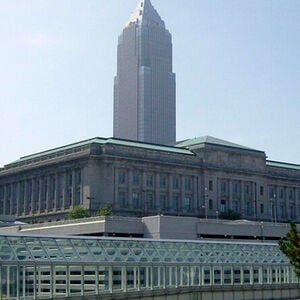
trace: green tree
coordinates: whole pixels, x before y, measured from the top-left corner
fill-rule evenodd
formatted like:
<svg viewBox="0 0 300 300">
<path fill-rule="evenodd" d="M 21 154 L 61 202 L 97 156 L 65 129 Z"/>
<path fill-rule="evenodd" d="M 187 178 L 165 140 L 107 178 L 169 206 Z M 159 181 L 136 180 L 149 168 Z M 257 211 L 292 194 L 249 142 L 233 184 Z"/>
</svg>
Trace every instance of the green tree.
<svg viewBox="0 0 300 300">
<path fill-rule="evenodd" d="M 297 226 L 295 222 L 291 222 L 290 225 L 290 230 L 287 234 L 286 238 L 282 240 L 279 241 L 279 246 L 281 251 L 287 256 L 290 261 L 291 265 L 295 268 L 295 272 L 298 278 L 300 278 L 300 234 L 298 230 L 297 231 Z"/>
<path fill-rule="evenodd" d="M 228 210 L 224 212 L 221 212 L 219 215 L 220 220 L 221 219 L 234 220 L 236 220 L 240 219 L 240 213 L 232 210 Z"/>
<path fill-rule="evenodd" d="M 73 211 L 70 211 L 68 215 L 68 219 L 79 219 L 89 217 L 88 209 L 85 208 L 81 206 L 74 206 L 72 210 Z"/>
<path fill-rule="evenodd" d="M 112 214 L 112 209 L 110 205 L 108 204 L 104 205 L 102 208 L 101 206 L 97 212 L 96 211 L 96 216 L 111 216 Z"/>
</svg>

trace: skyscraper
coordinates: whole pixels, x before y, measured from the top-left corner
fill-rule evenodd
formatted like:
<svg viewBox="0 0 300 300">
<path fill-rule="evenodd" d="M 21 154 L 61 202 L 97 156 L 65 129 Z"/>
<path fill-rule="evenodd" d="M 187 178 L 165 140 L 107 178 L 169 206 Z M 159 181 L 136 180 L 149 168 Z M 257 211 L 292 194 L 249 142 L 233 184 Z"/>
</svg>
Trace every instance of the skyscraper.
<svg viewBox="0 0 300 300">
<path fill-rule="evenodd" d="M 140 0 L 136 9 L 129 19 L 119 38 L 118 46 L 117 73 L 114 84 L 114 137 L 160 144 L 175 144 L 176 138 L 176 96 L 175 75 L 172 70 L 172 38 L 163 21 L 149 0 Z"/>
</svg>

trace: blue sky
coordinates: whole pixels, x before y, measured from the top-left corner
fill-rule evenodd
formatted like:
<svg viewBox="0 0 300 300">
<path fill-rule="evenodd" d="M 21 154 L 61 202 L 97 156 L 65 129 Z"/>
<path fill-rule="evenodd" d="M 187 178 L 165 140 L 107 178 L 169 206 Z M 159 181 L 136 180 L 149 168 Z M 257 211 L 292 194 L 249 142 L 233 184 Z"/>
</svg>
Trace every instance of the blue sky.
<svg viewBox="0 0 300 300">
<path fill-rule="evenodd" d="M 177 140 L 209 135 L 265 151 L 269 159 L 300 164 L 300 59 L 300 1 L 296 0 L 151 0 L 164 20 L 173 37 L 174 67 L 177 78 Z M 113 109 L 113 78 L 116 72 L 116 53 L 117 39 L 130 14 L 137 5 L 137 0 L 0 0 L 0 108 L 1 131 L 0 166 L 15 160 L 19 157 L 97 136 L 112 137 Z"/>
</svg>

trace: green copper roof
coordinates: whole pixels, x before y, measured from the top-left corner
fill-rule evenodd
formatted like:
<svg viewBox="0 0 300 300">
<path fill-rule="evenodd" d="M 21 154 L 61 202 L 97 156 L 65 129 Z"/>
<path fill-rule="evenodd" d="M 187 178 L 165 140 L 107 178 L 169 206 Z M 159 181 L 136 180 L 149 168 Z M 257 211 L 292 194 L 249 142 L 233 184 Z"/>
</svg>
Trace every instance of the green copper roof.
<svg viewBox="0 0 300 300">
<path fill-rule="evenodd" d="M 101 138 L 97 137 L 63 146 L 26 156 L 21 157 L 20 159 L 9 164 L 7 166 L 29 160 L 37 159 L 42 157 L 55 155 L 61 152 L 66 152 L 70 151 L 70 153 L 74 153 L 80 150 L 81 147 L 88 146 L 91 144 L 99 144 L 103 145 L 107 144 L 138 148 L 143 149 L 161 151 L 172 153 L 190 155 L 195 155 L 187 149 L 182 148 L 178 147 L 154 144 L 147 143 L 135 141 L 117 139 L 113 138 Z"/>
<path fill-rule="evenodd" d="M 252 151 L 257 151 L 261 152 L 261 151 L 251 148 L 241 145 L 237 144 L 224 140 L 209 136 L 202 136 L 204 137 L 199 137 L 191 139 L 188 139 L 177 143 L 176 146 L 181 147 L 185 147 L 190 148 L 188 147 L 194 148 L 194 147 L 199 145 L 208 144 L 226 147 L 242 149 Z"/>
<path fill-rule="evenodd" d="M 300 170 L 300 165 L 288 163 L 283 162 L 271 161 L 266 161 L 266 165 L 272 167 L 283 168 L 287 169 Z"/>
</svg>

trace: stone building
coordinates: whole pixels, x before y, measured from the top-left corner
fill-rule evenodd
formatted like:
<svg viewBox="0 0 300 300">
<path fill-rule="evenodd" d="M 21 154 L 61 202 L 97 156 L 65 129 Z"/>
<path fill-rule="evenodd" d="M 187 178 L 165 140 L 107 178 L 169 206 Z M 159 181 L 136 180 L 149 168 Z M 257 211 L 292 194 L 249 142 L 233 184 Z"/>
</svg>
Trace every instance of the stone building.
<svg viewBox="0 0 300 300">
<path fill-rule="evenodd" d="M 0 169 L 0 214 L 15 215 L 17 219 L 29 222 L 64 220 L 68 212 L 76 205 L 82 205 L 90 210 L 91 214 L 108 203 L 112 208 L 115 215 L 130 216 L 144 216 L 157 214 L 211 218 L 218 218 L 220 213 L 230 210 L 238 212 L 243 219 L 277 222 L 284 222 L 292 219 L 300 222 L 300 166 L 281 162 L 268 161 L 264 152 L 210 137 L 203 137 L 179 142 L 175 147 L 110 138 L 95 138 L 20 158 Z"/>
</svg>

